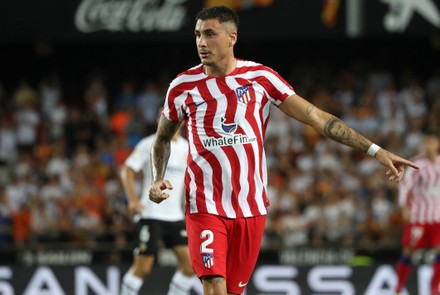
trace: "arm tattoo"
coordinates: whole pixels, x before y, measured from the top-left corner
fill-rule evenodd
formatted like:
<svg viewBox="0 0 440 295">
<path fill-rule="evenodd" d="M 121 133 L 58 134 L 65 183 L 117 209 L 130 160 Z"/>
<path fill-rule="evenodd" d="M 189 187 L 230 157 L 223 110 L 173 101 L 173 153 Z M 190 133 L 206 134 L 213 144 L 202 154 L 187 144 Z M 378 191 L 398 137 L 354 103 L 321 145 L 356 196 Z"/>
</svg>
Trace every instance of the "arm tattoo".
<svg viewBox="0 0 440 295">
<path fill-rule="evenodd" d="M 364 152 L 368 152 L 367 151 L 370 145 L 366 138 L 349 127 L 342 121 L 336 117 L 332 116 L 324 128 L 324 134 L 331 139 L 349 146 Z"/>
<path fill-rule="evenodd" d="M 152 181 L 155 182 L 164 178 L 165 173 L 171 151 L 171 146 L 170 142 L 172 138 L 180 126 L 180 122 L 173 122 L 161 117 L 156 134 L 156 137 L 151 148 L 150 155 L 151 165 Z"/>
</svg>

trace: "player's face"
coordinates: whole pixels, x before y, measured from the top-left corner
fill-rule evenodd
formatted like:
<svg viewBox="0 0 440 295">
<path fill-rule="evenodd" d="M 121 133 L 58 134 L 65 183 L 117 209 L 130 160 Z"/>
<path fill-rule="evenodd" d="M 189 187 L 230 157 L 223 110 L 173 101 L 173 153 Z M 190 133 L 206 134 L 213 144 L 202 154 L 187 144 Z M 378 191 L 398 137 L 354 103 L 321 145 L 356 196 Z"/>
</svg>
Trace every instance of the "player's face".
<svg viewBox="0 0 440 295">
<path fill-rule="evenodd" d="M 199 56 L 203 65 L 214 66 L 231 56 L 232 51 L 236 38 L 237 34 L 232 24 L 228 23 L 221 23 L 216 19 L 208 19 L 206 20 L 198 20 L 195 27 L 196 44 Z"/>
</svg>

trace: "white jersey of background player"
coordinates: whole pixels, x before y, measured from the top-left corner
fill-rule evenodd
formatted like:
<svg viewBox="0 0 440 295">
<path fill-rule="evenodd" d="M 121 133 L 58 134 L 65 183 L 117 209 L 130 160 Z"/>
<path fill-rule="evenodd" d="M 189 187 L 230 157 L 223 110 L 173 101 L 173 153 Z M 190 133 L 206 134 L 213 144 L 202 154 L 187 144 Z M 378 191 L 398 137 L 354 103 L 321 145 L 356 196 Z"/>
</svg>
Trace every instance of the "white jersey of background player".
<svg viewBox="0 0 440 295">
<path fill-rule="evenodd" d="M 170 196 L 166 201 L 165 206 L 150 201 L 148 193 L 151 184 L 150 157 L 150 149 L 155 135 L 150 135 L 139 142 L 132 153 L 126 160 L 125 165 L 137 172 L 143 171 L 143 183 L 141 201 L 143 208 L 140 214 L 135 214 L 135 222 L 141 218 L 148 219 L 156 219 L 166 221 L 175 221 L 184 219 L 183 201 L 184 193 L 184 175 L 186 167 L 187 152 L 188 146 L 187 140 L 180 136 L 171 142 L 171 150 L 172 150 L 166 171 L 166 178 L 176 180 L 173 184 L 174 189 L 169 192 Z"/>
<path fill-rule="evenodd" d="M 159 241 L 164 242 L 165 246 L 172 249 L 176 255 L 179 266 L 171 280 L 167 295 L 189 295 L 193 282 L 193 271 L 190 263 L 185 224 L 183 204 L 184 188 L 184 178 L 186 166 L 188 143 L 182 136 L 177 133 L 171 142 L 171 153 L 165 175 L 169 179 L 173 180 L 173 189 L 169 191 L 170 196 L 164 204 L 157 204 L 149 200 L 148 192 L 152 182 L 150 166 L 150 150 L 154 139 L 154 135 L 147 137 L 140 141 L 125 162 L 121 172 L 121 180 L 128 199 L 128 206 L 131 213 L 135 214 L 133 219 L 136 223 L 135 236 L 137 240 L 133 255 L 133 263 L 130 268 L 125 274 L 122 281 L 121 295 L 138 295 L 145 279 L 151 271 L 158 249 Z M 136 184 L 136 174 L 143 172 L 143 182 L 141 191 Z"/>
</svg>

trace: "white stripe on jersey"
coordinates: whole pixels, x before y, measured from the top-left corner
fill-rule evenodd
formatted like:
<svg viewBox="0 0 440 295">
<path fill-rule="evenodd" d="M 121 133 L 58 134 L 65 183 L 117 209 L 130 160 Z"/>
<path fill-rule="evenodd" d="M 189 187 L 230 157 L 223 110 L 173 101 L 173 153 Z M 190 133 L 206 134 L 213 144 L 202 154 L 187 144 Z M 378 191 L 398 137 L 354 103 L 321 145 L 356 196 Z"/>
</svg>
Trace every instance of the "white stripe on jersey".
<svg viewBox="0 0 440 295">
<path fill-rule="evenodd" d="M 227 184 L 231 182 L 231 180 L 228 176 L 232 175 L 232 170 L 228 158 L 223 149 L 212 149 L 211 151 L 215 156 L 221 164 L 222 174 L 222 183 Z M 223 209 L 229 218 L 236 218 L 236 214 L 234 209 L 232 205 L 232 185 L 224 185 L 222 191 L 222 203 Z M 211 79 L 206 82 L 209 92 L 213 97 L 218 98 L 218 104 L 217 109 L 222 109 L 226 110 L 228 106 L 227 103 L 226 96 L 222 94 L 216 83 L 216 79 Z M 222 125 L 221 117 L 215 118 L 214 124 L 218 126 Z"/>
<path fill-rule="evenodd" d="M 189 190 L 189 193 L 191 196 L 195 196 L 196 194 L 196 188 L 195 177 L 193 173 L 190 169 L 187 169 L 187 172 L 190 178 L 189 186 L 190 187 L 186 189 Z M 190 212 L 198 212 L 197 203 L 195 198 L 190 198 L 189 200 L 189 204 Z"/>
<path fill-rule="evenodd" d="M 212 180 L 211 182 L 210 176 L 213 172 L 211 165 L 204 158 L 199 156 L 193 140 L 189 140 L 189 146 L 191 155 L 194 161 L 198 166 L 202 170 L 206 170 L 203 174 L 204 193 L 205 201 L 208 213 L 218 215 L 218 212 L 214 201 L 213 194 L 214 190 Z M 196 120 L 197 122 L 202 121 L 205 115 L 206 109 L 206 104 L 203 104 L 197 108 L 204 111 L 199 111 Z M 193 118 L 189 117 L 188 132 L 188 138 L 194 138 L 194 130 L 192 130 L 192 119 Z M 196 203 L 195 197 L 189 200 L 190 205 L 194 203 L 194 205 L 190 207 L 191 213 L 199 212 Z M 198 133 L 203 132 L 203 125 L 196 124 L 196 128 Z M 193 178 L 190 184 L 191 187 L 196 187 L 195 177 L 192 171 Z M 190 196 L 196 196 L 196 188 L 194 191 L 190 191 Z M 197 88 L 192 89 L 196 94 L 200 95 L 200 94 Z M 188 167 L 188 171 L 190 171 L 192 167 Z M 197 208 L 196 211 L 192 211 L 193 208 Z"/>
</svg>

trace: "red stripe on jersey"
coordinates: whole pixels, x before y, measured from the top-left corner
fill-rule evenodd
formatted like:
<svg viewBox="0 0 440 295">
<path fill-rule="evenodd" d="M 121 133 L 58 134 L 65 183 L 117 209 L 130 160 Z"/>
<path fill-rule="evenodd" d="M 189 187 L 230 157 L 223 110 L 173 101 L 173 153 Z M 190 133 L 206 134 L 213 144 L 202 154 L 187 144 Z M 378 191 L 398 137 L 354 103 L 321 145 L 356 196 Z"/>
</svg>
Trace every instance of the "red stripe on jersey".
<svg viewBox="0 0 440 295">
<path fill-rule="evenodd" d="M 263 138 L 261 132 L 258 128 L 258 124 L 257 119 L 261 121 L 261 114 L 259 111 L 260 118 L 256 118 L 254 114 L 256 105 L 254 102 L 253 104 L 249 104 L 246 114 L 246 118 L 251 126 L 256 137 L 257 137 L 258 149 L 259 154 L 255 156 L 255 151 L 249 146 L 245 146 L 247 154 L 248 161 L 249 171 L 254 171 L 259 173 L 259 179 L 263 179 L 263 169 L 267 169 L 263 166 L 261 162 L 257 170 L 255 158 L 258 157 L 262 162 L 262 155 L 263 148 L 262 143 L 264 139 Z M 250 185 L 250 189 L 247 198 L 251 211 L 254 216 L 260 214 L 256 201 L 256 197 L 262 197 L 260 196 L 256 196 L 256 187 L 254 175 L 249 172 L 248 179 Z M 251 88 L 250 91 L 251 101 L 256 101 L 255 89 Z M 266 199 L 264 186 L 263 189 L 262 196 L 265 204 Z"/>
<path fill-rule="evenodd" d="M 189 164 L 187 169 L 191 171 L 194 176 L 194 180 L 196 187 L 195 198 L 196 208 L 197 212 L 207 212 L 207 208 L 205 200 L 204 188 L 203 177 L 203 171 L 192 158 L 191 154 L 189 154 L 188 159 L 190 164 Z M 192 212 L 190 207 L 191 203 L 189 192 L 190 184 L 191 180 L 187 172 L 185 179 L 185 186 L 187 187 L 186 192 L 186 206 L 187 212 Z"/>
<path fill-rule="evenodd" d="M 258 206 L 256 202 L 256 197 L 260 197 L 256 195 L 256 187 L 254 174 L 253 176 L 252 173 L 248 173 L 249 191 L 247 196 L 247 200 L 248 202 L 253 216 L 257 216 L 260 214 Z M 249 171 L 255 171 L 254 173 L 260 169 L 256 169 L 256 165 L 255 158 L 256 156 L 253 149 L 249 146 L 245 146 L 246 154 L 247 155 Z M 255 105 L 252 105 L 248 111 L 246 117 L 252 117 L 254 116 L 250 114 L 250 112 L 254 113 Z M 259 171 L 260 175 L 260 179 L 261 177 L 261 171 Z M 256 135 L 260 136 L 257 132 Z M 260 150 L 260 144 L 259 146 L 258 144 L 259 148 Z"/>
<path fill-rule="evenodd" d="M 240 163 L 240 161 L 235 150 L 233 146 L 225 146 L 221 148 L 227 156 L 229 164 L 231 171 L 231 176 L 232 196 L 231 200 L 234 211 L 237 218 L 244 216 L 241 208 L 238 201 L 238 197 L 240 194 L 241 187 L 240 184 L 241 169 L 235 169 L 234 164 Z M 225 113 L 225 118 L 235 118 L 238 102 L 234 90 L 231 90 L 225 82 L 225 78 L 221 79 L 217 79 L 217 85 L 222 93 L 227 94 L 227 109 Z M 245 134 L 239 125 L 235 133 L 238 134 L 240 133 Z M 222 185 L 228 185 L 227 183 Z"/>
<path fill-rule="evenodd" d="M 222 199 L 223 185 L 221 181 L 222 177 L 222 173 L 221 164 L 212 152 L 205 148 L 204 148 L 197 130 L 194 125 L 193 141 L 196 145 L 198 153 L 208 162 L 212 169 L 214 171 L 219 174 L 216 178 L 214 174 L 212 174 L 213 192 L 213 199 L 216 205 L 216 208 L 219 215 L 226 216 L 226 214 L 222 206 Z M 209 106 L 206 112 L 209 113 L 215 114 L 217 109 L 218 105 L 217 101 L 213 98 L 207 88 L 206 83 L 200 83 L 198 88 L 202 97 L 207 101 L 211 102 L 206 104 Z M 204 122 L 204 128 L 207 135 L 215 137 L 221 137 L 218 133 L 214 132 L 213 123 L 214 116 L 205 115 Z"/>
</svg>

